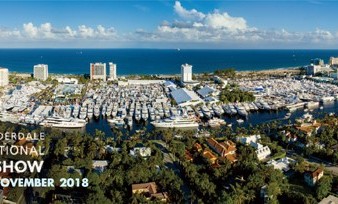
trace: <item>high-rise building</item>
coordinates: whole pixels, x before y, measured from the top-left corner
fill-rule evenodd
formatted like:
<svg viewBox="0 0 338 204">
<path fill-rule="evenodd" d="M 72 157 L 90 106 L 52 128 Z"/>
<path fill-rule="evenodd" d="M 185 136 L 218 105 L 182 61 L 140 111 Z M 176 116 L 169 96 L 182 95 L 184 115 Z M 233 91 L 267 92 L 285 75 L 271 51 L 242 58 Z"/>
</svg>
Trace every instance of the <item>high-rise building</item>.
<svg viewBox="0 0 338 204">
<path fill-rule="evenodd" d="M 7 68 L 0 68 L 0 86 L 5 86 L 9 84 L 9 76 L 8 72 L 9 73 Z"/>
<path fill-rule="evenodd" d="M 330 57 L 330 65 L 333 66 L 338 66 L 338 57 Z"/>
<path fill-rule="evenodd" d="M 93 80 L 99 79 L 100 80 L 106 81 L 106 63 L 90 63 L 90 79 Z"/>
<path fill-rule="evenodd" d="M 39 65 L 34 65 L 34 78 L 39 80 L 43 80 L 43 81 L 47 80 L 48 76 L 48 65 L 44 64 L 37 64 Z"/>
<path fill-rule="evenodd" d="M 184 82 L 191 82 L 192 80 L 192 65 L 190 65 L 186 63 L 187 64 L 182 64 L 181 67 L 181 81 Z"/>
<path fill-rule="evenodd" d="M 324 66 L 324 60 L 319 58 L 314 58 L 316 59 L 311 59 L 310 63 L 314 65 L 320 66 Z"/>
<path fill-rule="evenodd" d="M 117 65 L 111 62 L 109 63 L 110 75 L 110 80 L 114 80 L 117 79 L 117 73 L 116 75 L 117 69 Z"/>
</svg>

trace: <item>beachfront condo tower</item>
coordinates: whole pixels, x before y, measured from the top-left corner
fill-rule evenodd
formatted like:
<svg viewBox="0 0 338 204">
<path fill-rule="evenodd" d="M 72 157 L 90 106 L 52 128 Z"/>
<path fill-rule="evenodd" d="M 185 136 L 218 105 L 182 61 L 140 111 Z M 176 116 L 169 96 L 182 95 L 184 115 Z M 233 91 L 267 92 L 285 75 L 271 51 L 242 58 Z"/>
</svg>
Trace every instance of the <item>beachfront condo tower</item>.
<svg viewBox="0 0 338 204">
<path fill-rule="evenodd" d="M 117 65 L 111 62 L 109 62 L 110 77 L 110 80 L 116 80 L 117 78 L 117 73 L 116 75 L 117 69 Z"/>
<path fill-rule="evenodd" d="M 44 81 L 47 80 L 48 76 L 48 65 L 44 64 L 37 64 L 39 65 L 34 65 L 34 78 L 40 80 Z"/>
<path fill-rule="evenodd" d="M 90 79 L 93 80 L 101 80 L 106 81 L 106 63 L 90 63 Z"/>
<path fill-rule="evenodd" d="M 190 65 L 186 63 L 187 64 L 182 64 L 181 67 L 181 81 L 184 82 L 191 82 L 192 80 L 192 65 Z"/>
<path fill-rule="evenodd" d="M 0 86 L 7 86 L 9 83 L 8 74 L 9 76 L 8 72 L 9 73 L 7 68 L 0 68 Z"/>
</svg>

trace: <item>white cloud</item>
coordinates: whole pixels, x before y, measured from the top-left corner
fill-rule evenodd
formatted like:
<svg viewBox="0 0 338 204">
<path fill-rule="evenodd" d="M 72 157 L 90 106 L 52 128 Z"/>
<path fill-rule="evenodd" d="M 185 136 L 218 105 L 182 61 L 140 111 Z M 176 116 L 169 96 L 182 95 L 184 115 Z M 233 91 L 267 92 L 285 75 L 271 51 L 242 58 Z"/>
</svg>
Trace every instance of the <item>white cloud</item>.
<svg viewBox="0 0 338 204">
<path fill-rule="evenodd" d="M 112 27 L 107 28 L 99 24 L 95 29 L 89 26 L 83 25 L 78 26 L 77 29 L 74 29 L 69 26 L 62 28 L 54 28 L 52 24 L 48 22 L 42 24 L 38 26 L 35 25 L 31 22 L 28 23 L 24 23 L 21 30 L 16 29 L 12 30 L 6 29 L 0 29 L 0 41 L 7 39 L 29 41 L 37 41 L 44 40 L 63 41 L 81 39 L 109 40 L 116 40 L 118 36 L 114 28 Z"/>
<path fill-rule="evenodd" d="M 227 44 L 228 43 L 236 43 L 240 44 L 253 43 L 263 44 L 276 43 L 282 44 L 285 43 L 304 44 L 308 43 L 323 44 L 327 44 L 331 43 L 338 45 L 338 33 L 334 34 L 329 31 L 321 29 L 317 29 L 312 32 L 292 32 L 284 29 L 274 30 L 262 30 L 248 25 L 246 20 L 242 17 L 234 17 L 226 12 L 222 12 L 215 10 L 209 13 L 204 13 L 194 9 L 189 10 L 183 7 L 180 2 L 176 1 L 174 7 L 174 12 L 182 19 L 172 22 L 164 21 L 152 34 L 153 37 L 148 41 L 154 40 L 158 42 L 162 41 L 179 42 L 193 42 L 206 43 L 210 42 Z M 142 33 L 137 33 L 139 38 L 146 40 L 146 36 L 142 36 Z M 148 31 L 147 36 L 150 35 Z"/>
<path fill-rule="evenodd" d="M 194 9 L 190 10 L 188 10 L 182 7 L 181 3 L 178 1 L 176 1 L 174 5 L 174 9 L 177 14 L 182 18 L 189 20 L 200 20 L 204 18 L 205 16 L 206 15 L 201 12 L 198 12 L 198 11 Z"/>
<path fill-rule="evenodd" d="M 338 32 L 329 31 L 325 29 L 319 28 L 309 32 L 301 32 L 291 31 L 284 29 L 260 29 L 248 24 L 245 18 L 233 16 L 229 13 L 216 10 L 204 13 L 195 9 L 186 9 L 178 0 L 174 4 L 174 11 L 179 18 L 172 21 L 164 21 L 153 30 L 137 29 L 135 32 L 119 33 L 112 27 L 108 27 L 101 25 L 94 26 L 84 25 L 75 26 L 55 27 L 49 22 L 44 23 L 39 25 L 35 25 L 31 22 L 24 23 L 21 28 L 4 28 L 0 27 L 0 40 L 1 44 L 13 42 L 20 44 L 28 42 L 33 43 L 42 41 L 46 43 L 50 42 L 54 45 L 64 41 L 68 47 L 72 42 L 76 45 L 104 46 L 129 44 L 137 46 L 139 42 L 143 43 L 164 44 L 169 46 L 175 43 L 179 44 L 198 45 L 202 44 L 222 48 L 232 45 L 232 47 L 240 46 L 253 45 L 259 47 L 266 45 L 269 47 L 277 46 L 276 48 L 287 45 L 291 47 L 299 45 L 303 46 L 322 47 L 338 47 Z"/>
<path fill-rule="evenodd" d="M 225 28 L 231 30 L 237 30 L 235 29 L 243 30 L 247 29 L 247 26 L 246 21 L 244 18 L 240 17 L 232 17 L 227 13 L 222 13 L 214 12 L 216 13 L 207 14 L 207 15 L 204 21 L 206 25 L 217 29 L 221 28 Z"/>
<path fill-rule="evenodd" d="M 38 33 L 38 28 L 33 25 L 33 23 L 29 22 L 31 23 L 23 24 L 23 28 L 24 32 L 28 37 L 33 38 L 37 37 Z"/>
</svg>

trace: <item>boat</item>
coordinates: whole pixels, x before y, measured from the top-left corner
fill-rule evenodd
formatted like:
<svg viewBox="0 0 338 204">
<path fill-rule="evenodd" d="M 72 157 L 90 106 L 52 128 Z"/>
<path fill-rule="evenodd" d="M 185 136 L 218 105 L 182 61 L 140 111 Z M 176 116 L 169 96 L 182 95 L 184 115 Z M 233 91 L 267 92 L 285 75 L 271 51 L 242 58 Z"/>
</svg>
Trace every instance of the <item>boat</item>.
<svg viewBox="0 0 338 204">
<path fill-rule="evenodd" d="M 244 122 L 244 120 L 243 119 L 239 119 L 236 121 L 240 124 Z"/>
<path fill-rule="evenodd" d="M 230 104 L 229 106 L 231 113 L 231 115 L 236 115 L 238 112 L 235 107 L 235 106 Z"/>
<path fill-rule="evenodd" d="M 334 97 L 328 96 L 330 97 L 322 97 L 320 101 L 323 103 L 332 102 L 335 100 L 335 97 Z"/>
<path fill-rule="evenodd" d="M 75 105 L 73 109 L 72 115 L 74 118 L 78 118 L 79 117 L 80 107 L 79 105 Z"/>
<path fill-rule="evenodd" d="M 211 118 L 212 116 L 210 111 L 208 107 L 206 106 L 202 106 L 201 110 L 202 110 L 203 113 L 206 118 Z"/>
<path fill-rule="evenodd" d="M 100 116 L 100 109 L 99 105 L 95 105 L 94 110 L 94 116 L 97 118 L 101 117 Z"/>
<path fill-rule="evenodd" d="M 138 122 L 139 122 L 141 118 L 141 114 L 139 109 L 136 109 L 135 112 L 134 116 L 137 123 Z"/>
<path fill-rule="evenodd" d="M 200 125 L 196 122 L 190 119 L 184 118 L 169 118 L 159 121 L 155 121 L 151 122 L 152 125 L 157 128 L 198 128 L 199 126 Z"/>
<path fill-rule="evenodd" d="M 223 120 L 218 118 L 214 118 L 208 121 L 208 126 L 213 127 L 218 127 L 222 125 L 224 125 L 227 123 Z"/>
<path fill-rule="evenodd" d="M 236 107 L 234 108 L 236 108 L 239 115 L 244 117 L 248 117 L 248 114 L 244 107 L 244 106 L 238 104 L 234 106 Z"/>
<path fill-rule="evenodd" d="M 87 115 L 87 108 L 85 107 L 81 107 L 79 117 L 81 119 L 86 119 Z"/>
<path fill-rule="evenodd" d="M 289 119 L 292 114 L 291 112 L 288 112 L 285 116 L 284 118 L 287 119 Z"/>
<path fill-rule="evenodd" d="M 311 102 L 306 103 L 306 106 L 308 109 L 313 108 L 317 108 L 319 106 L 319 102 L 309 101 Z"/>
<path fill-rule="evenodd" d="M 81 128 L 85 127 L 87 123 L 85 120 L 77 119 L 69 119 L 57 117 L 49 117 L 39 123 L 39 125 L 47 127 L 58 128 Z"/>
</svg>

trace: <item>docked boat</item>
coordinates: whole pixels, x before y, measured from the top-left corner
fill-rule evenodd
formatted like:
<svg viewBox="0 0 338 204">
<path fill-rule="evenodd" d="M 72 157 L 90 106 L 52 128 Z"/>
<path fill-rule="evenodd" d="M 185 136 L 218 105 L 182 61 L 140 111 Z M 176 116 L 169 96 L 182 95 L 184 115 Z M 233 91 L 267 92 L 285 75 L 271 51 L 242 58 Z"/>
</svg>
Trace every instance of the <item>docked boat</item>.
<svg viewBox="0 0 338 204">
<path fill-rule="evenodd" d="M 244 117 L 248 117 L 248 114 L 244 107 L 244 106 L 238 104 L 236 105 L 235 106 L 239 115 Z"/>
<path fill-rule="evenodd" d="M 97 118 L 101 117 L 100 116 L 100 109 L 99 105 L 95 105 L 94 110 L 94 116 Z"/>
<path fill-rule="evenodd" d="M 49 117 L 39 123 L 39 125 L 47 127 L 58 128 L 82 128 L 86 126 L 87 122 L 84 120 L 77 119 L 73 120 L 64 118 L 54 117 Z"/>
<path fill-rule="evenodd" d="M 213 127 L 218 127 L 222 125 L 224 125 L 227 123 L 223 120 L 218 118 L 214 118 L 208 121 L 208 126 Z"/>
<path fill-rule="evenodd" d="M 208 107 L 206 106 L 202 106 L 201 110 L 202 110 L 203 113 L 206 118 L 211 118 L 212 116 L 210 111 Z"/>
<path fill-rule="evenodd" d="M 79 117 L 81 119 L 86 119 L 87 115 L 87 108 L 85 107 L 81 107 Z"/>
<path fill-rule="evenodd" d="M 335 97 L 334 97 L 328 96 L 330 97 L 322 97 L 321 100 L 322 103 L 333 102 L 335 99 Z"/>
<path fill-rule="evenodd" d="M 311 108 L 315 108 L 319 107 L 319 102 L 318 102 L 310 101 L 312 102 L 308 102 L 306 105 L 306 107 L 310 109 Z"/>
<path fill-rule="evenodd" d="M 199 124 L 196 122 L 190 119 L 184 118 L 170 118 L 166 119 L 156 122 L 155 121 L 151 122 L 152 125 L 157 128 L 198 128 Z"/>
<path fill-rule="evenodd" d="M 78 118 L 79 117 L 80 107 L 79 105 L 75 105 L 73 109 L 72 115 L 74 118 Z"/>
</svg>

